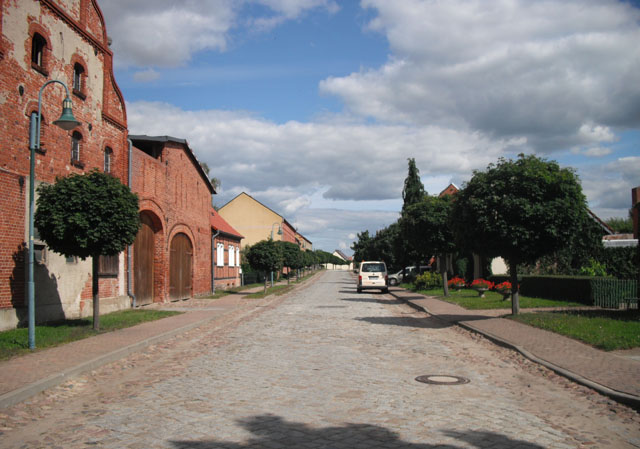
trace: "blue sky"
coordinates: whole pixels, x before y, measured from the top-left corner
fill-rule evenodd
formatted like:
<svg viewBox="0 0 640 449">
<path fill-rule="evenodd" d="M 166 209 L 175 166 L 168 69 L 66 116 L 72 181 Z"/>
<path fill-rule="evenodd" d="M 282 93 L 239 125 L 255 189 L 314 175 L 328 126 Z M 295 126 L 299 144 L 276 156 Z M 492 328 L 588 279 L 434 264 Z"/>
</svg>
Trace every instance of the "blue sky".
<svg viewBox="0 0 640 449">
<path fill-rule="evenodd" d="M 630 189 L 640 183 L 640 11 L 636 3 L 599 0 L 527 2 L 396 0 L 335 1 L 331 0 L 100 0 L 115 56 L 116 79 L 126 99 L 130 131 L 135 134 L 168 135 L 187 139 L 198 158 L 207 163 L 223 185 L 214 201 L 220 206 L 243 190 L 282 214 L 321 250 L 348 249 L 357 232 L 379 229 L 397 220 L 408 157 L 415 157 L 427 190 L 435 195 L 452 181 L 461 186 L 473 172 L 502 157 L 513 157 L 521 152 L 537 154 L 577 169 L 591 208 L 602 218 L 625 215 L 630 203 Z"/>
</svg>

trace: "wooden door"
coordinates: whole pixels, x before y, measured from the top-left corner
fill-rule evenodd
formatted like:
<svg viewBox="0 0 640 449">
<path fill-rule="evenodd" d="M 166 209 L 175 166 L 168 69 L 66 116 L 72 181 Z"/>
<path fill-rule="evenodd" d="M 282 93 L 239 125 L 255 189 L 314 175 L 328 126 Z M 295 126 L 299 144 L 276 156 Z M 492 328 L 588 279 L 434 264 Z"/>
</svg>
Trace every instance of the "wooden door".
<svg viewBox="0 0 640 449">
<path fill-rule="evenodd" d="M 191 243 L 187 235 L 180 233 L 173 237 L 170 247 L 170 275 L 169 296 L 171 300 L 188 299 L 191 295 L 192 261 L 193 252 Z"/>
<path fill-rule="evenodd" d="M 141 214 L 141 226 L 134 243 L 134 292 L 137 304 L 142 305 L 153 303 L 154 269 L 154 256 L 155 250 L 153 224 L 151 218 L 145 214 Z"/>
</svg>

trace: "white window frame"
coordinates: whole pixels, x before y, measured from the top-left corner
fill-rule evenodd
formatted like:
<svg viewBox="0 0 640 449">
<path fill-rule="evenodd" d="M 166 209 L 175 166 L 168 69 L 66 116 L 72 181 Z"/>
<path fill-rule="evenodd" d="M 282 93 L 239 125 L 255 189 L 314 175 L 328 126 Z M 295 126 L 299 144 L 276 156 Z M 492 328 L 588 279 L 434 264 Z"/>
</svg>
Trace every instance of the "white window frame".
<svg viewBox="0 0 640 449">
<path fill-rule="evenodd" d="M 240 250 L 239 246 L 237 247 L 236 248 L 236 266 L 240 267 L 241 266 L 240 259 Z"/>
<path fill-rule="evenodd" d="M 229 264 L 228 262 L 229 267 L 234 267 L 235 263 L 235 247 L 230 244 L 228 245 L 229 257 Z"/>
<path fill-rule="evenodd" d="M 224 244 L 220 243 L 217 243 L 216 254 L 216 259 L 217 263 L 215 264 L 219 267 L 223 267 L 224 265 Z"/>
</svg>

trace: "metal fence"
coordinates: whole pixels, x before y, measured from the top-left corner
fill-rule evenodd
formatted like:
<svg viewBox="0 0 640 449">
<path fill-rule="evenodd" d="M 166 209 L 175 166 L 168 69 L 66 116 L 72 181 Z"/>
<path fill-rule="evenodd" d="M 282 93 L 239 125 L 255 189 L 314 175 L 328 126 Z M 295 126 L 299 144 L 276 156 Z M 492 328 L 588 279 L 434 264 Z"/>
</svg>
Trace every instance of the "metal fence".
<svg viewBox="0 0 640 449">
<path fill-rule="evenodd" d="M 592 285 L 593 304 L 600 307 L 609 308 L 619 308 L 622 304 L 626 307 L 638 307 L 637 286 L 637 280 L 599 279 L 593 279 Z"/>
</svg>

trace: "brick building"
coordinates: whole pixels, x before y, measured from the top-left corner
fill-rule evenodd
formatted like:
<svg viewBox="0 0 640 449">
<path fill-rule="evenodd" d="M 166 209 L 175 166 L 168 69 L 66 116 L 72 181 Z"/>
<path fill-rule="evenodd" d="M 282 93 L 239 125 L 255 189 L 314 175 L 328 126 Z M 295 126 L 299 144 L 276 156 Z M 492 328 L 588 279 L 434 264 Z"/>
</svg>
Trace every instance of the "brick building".
<svg viewBox="0 0 640 449">
<path fill-rule="evenodd" d="M 26 319 L 25 300 L 25 244 L 28 235 L 29 147 L 29 127 L 31 113 L 37 113 L 39 91 L 47 81 L 58 80 L 68 85 L 73 103 L 73 114 L 82 124 L 71 131 L 64 131 L 51 123 L 60 116 L 65 92 L 63 87 L 55 82 L 43 90 L 42 103 L 41 150 L 36 153 L 35 172 L 36 184 L 54 182 L 56 177 L 85 172 L 95 168 L 108 171 L 126 183 L 127 153 L 127 120 L 123 97 L 115 81 L 112 68 L 113 55 L 108 45 L 108 37 L 101 11 L 94 0 L 24 0 L 16 1 L 0 0 L 0 180 L 0 329 L 9 328 Z M 48 250 L 36 235 L 35 248 L 36 259 L 35 272 L 36 316 L 38 320 L 91 315 L 91 261 L 63 257 Z M 106 312 L 129 306 L 125 288 L 124 255 L 102 259 L 100 284 L 101 310 Z"/>
<path fill-rule="evenodd" d="M 241 285 L 241 275 L 240 271 L 241 263 L 241 257 L 240 253 L 242 236 L 214 210 L 212 210 L 210 220 L 214 242 L 214 257 L 215 269 L 213 278 L 215 283 L 215 289 L 219 288 L 226 289 Z"/>
<path fill-rule="evenodd" d="M 186 298 L 211 291 L 212 244 L 211 239 L 211 211 L 212 195 L 215 191 L 208 178 L 185 140 L 167 136 L 153 136 L 129 135 L 133 145 L 131 156 L 132 168 L 132 190 L 139 195 L 141 228 L 133 246 L 133 290 L 137 305 Z"/>
</svg>

